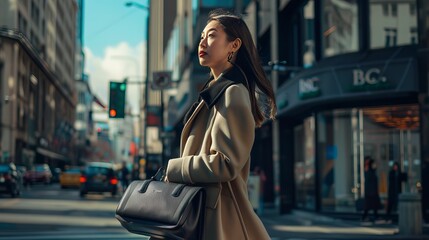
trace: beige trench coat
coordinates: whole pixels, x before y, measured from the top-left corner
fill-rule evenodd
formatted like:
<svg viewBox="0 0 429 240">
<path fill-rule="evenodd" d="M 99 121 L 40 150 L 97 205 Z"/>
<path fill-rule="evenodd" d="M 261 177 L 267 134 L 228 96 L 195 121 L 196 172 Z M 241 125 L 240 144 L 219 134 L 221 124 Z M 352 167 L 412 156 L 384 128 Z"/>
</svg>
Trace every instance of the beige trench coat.
<svg viewBox="0 0 429 240">
<path fill-rule="evenodd" d="M 205 215 L 204 240 L 233 240 L 248 239 L 261 240 L 270 239 L 265 227 L 255 213 L 251 204 L 248 199 L 247 184 L 250 168 L 250 153 L 254 140 L 255 124 L 251 109 L 249 93 L 246 87 L 242 84 L 236 82 L 244 82 L 236 71 L 231 70 L 199 95 L 204 99 L 198 105 L 184 127 L 181 136 L 180 158 L 170 159 L 167 167 L 166 174 L 168 180 L 172 182 L 188 183 L 205 186 L 207 191 L 207 198 Z M 239 79 L 231 82 L 232 76 Z"/>
</svg>

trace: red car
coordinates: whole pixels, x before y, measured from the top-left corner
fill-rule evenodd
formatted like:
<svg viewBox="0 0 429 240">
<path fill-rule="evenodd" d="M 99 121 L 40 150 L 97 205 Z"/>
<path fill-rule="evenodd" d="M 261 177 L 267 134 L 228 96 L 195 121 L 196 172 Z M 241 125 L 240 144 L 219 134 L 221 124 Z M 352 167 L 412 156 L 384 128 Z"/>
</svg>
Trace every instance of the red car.
<svg viewBox="0 0 429 240">
<path fill-rule="evenodd" d="M 35 183 L 41 183 L 50 184 L 52 180 L 52 173 L 48 165 L 46 164 L 36 164 L 33 169 L 27 171 L 24 176 L 24 185 L 27 185 Z"/>
</svg>

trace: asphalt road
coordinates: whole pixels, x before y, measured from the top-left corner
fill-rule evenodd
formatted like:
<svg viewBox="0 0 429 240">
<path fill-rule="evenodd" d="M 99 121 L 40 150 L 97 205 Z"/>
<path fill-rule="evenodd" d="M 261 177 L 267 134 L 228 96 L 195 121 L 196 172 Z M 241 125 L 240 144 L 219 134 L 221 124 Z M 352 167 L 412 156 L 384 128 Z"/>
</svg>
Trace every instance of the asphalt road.
<svg viewBox="0 0 429 240">
<path fill-rule="evenodd" d="M 53 184 L 49 185 L 34 185 L 23 190 L 22 195 L 18 198 L 10 198 L 6 195 L 0 195 L 0 239 L 16 240 L 27 239 L 35 240 L 44 239 L 147 239 L 149 238 L 127 232 L 114 217 L 115 210 L 120 198 L 119 196 L 114 198 L 109 195 L 91 194 L 84 198 L 80 198 L 77 189 L 61 189 L 58 184 Z"/>
<path fill-rule="evenodd" d="M 35 185 L 23 190 L 22 195 L 17 198 L 11 198 L 6 195 L 0 195 L 0 239 L 16 240 L 69 239 L 103 239 L 107 240 L 120 239 L 147 239 L 149 238 L 127 232 L 114 217 L 115 210 L 121 196 L 111 197 L 110 195 L 90 194 L 80 199 L 78 189 L 61 189 L 57 183 L 50 185 Z M 397 239 L 406 240 L 429 239 L 429 234 L 418 236 L 403 236 L 398 233 L 398 229 L 396 225 L 382 222 L 370 225 L 364 225 L 356 221 L 345 221 L 338 219 L 333 219 L 321 216 L 296 212 L 289 215 L 278 215 L 272 209 L 268 209 L 260 216 L 273 240 L 324 240 L 333 239 L 340 240 L 369 239 L 373 240 L 382 239 Z"/>
</svg>

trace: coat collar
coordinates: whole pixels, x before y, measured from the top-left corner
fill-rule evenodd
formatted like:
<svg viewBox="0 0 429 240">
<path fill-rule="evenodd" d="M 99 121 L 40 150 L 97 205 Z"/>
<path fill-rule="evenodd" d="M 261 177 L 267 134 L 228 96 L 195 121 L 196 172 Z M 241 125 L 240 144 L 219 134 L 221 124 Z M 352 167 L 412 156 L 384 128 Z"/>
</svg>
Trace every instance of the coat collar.
<svg viewBox="0 0 429 240">
<path fill-rule="evenodd" d="M 224 73 L 211 85 L 206 88 L 200 92 L 200 96 L 203 100 L 208 108 L 212 108 L 223 94 L 228 87 L 232 85 L 241 83 L 247 86 L 246 82 L 245 77 L 242 73 L 238 68 L 234 66 L 231 69 Z"/>
</svg>

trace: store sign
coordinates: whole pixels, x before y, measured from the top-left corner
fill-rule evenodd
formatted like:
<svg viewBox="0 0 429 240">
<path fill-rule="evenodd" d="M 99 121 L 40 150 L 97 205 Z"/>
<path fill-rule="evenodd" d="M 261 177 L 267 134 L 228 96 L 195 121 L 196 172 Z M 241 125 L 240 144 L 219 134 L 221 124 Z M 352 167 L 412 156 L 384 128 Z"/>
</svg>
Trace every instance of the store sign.
<svg viewBox="0 0 429 240">
<path fill-rule="evenodd" d="M 319 86 L 319 78 L 317 77 L 311 77 L 313 78 L 304 79 L 300 79 L 299 82 L 299 95 L 300 99 L 306 99 L 316 97 L 321 95 L 321 92 Z"/>
<path fill-rule="evenodd" d="M 389 87 L 389 85 L 387 81 L 387 78 L 383 75 L 381 70 L 379 69 L 381 68 L 374 68 L 376 67 L 365 70 L 359 69 L 353 69 L 352 73 L 353 73 L 353 90 L 357 91 L 364 90 L 385 89 Z"/>
<path fill-rule="evenodd" d="M 146 126 L 161 126 L 161 113 L 162 115 L 161 107 L 157 106 L 147 106 L 147 113 Z"/>
</svg>

